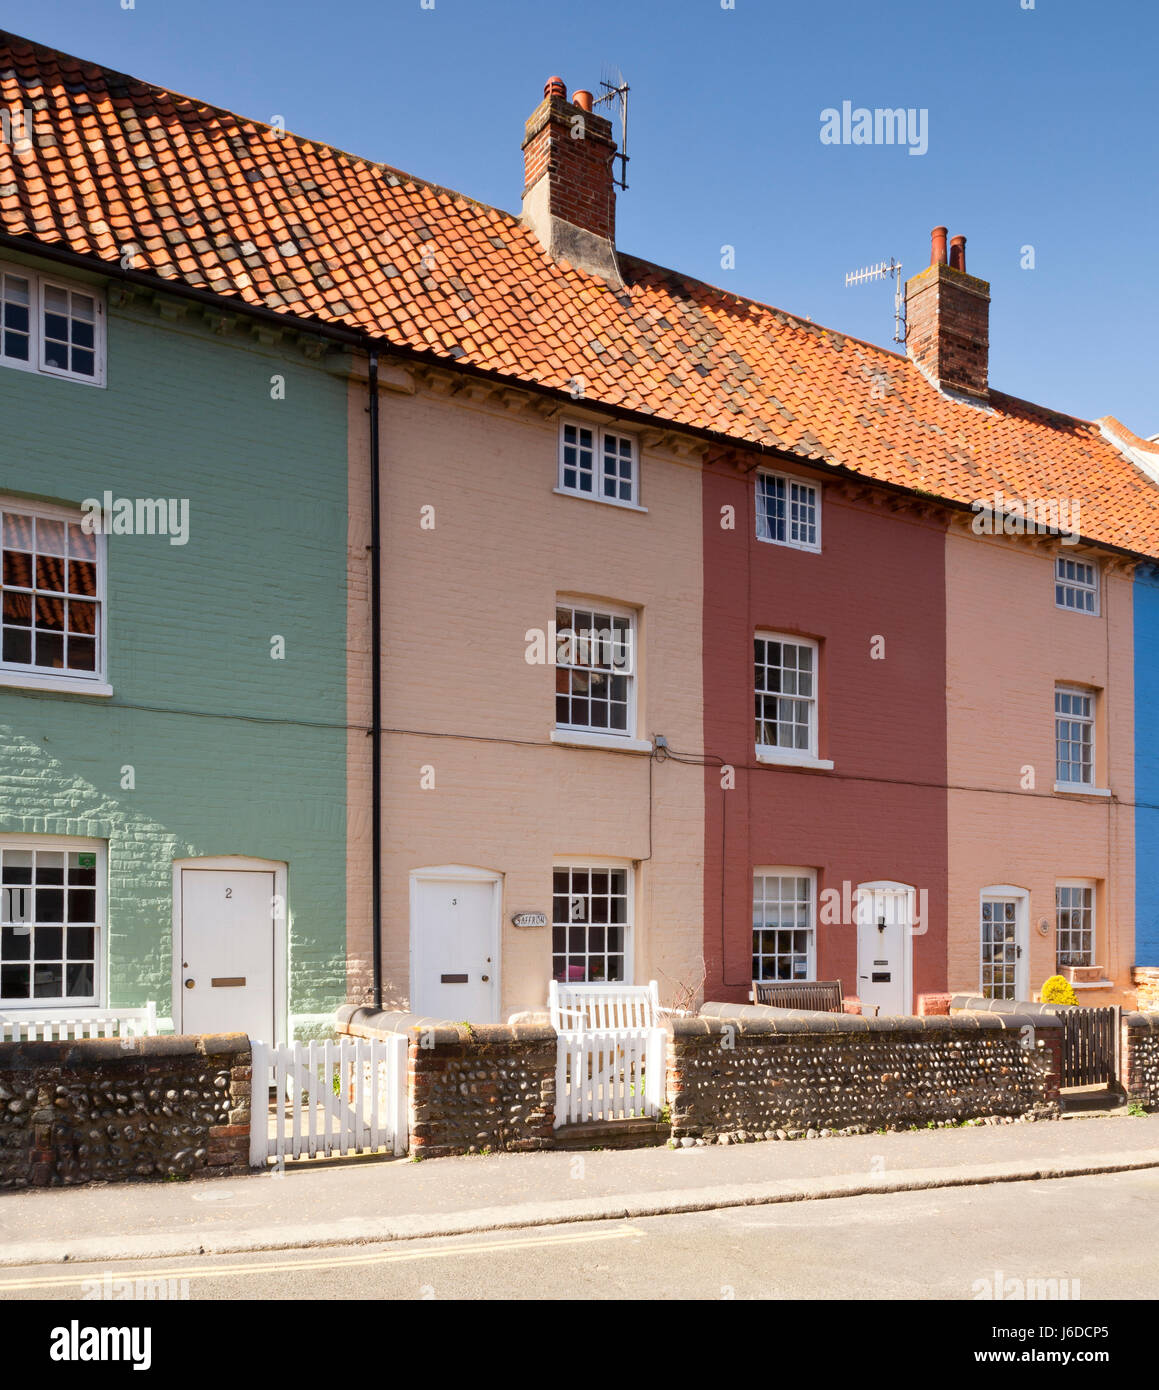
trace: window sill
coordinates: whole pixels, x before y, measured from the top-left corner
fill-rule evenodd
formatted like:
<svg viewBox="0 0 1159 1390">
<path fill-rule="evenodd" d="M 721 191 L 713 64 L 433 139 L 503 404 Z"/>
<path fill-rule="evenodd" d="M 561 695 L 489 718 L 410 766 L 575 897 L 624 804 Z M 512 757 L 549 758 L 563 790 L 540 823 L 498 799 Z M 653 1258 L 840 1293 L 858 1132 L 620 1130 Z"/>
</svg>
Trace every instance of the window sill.
<svg viewBox="0 0 1159 1390">
<path fill-rule="evenodd" d="M 790 768 L 801 768 L 826 771 L 834 769 L 834 761 L 810 756 L 794 756 L 781 750 L 758 747 L 755 752 L 757 761 L 765 764 Z"/>
<path fill-rule="evenodd" d="M 108 698 L 114 694 L 113 687 L 105 682 L 75 677 L 56 677 L 38 674 L 24 674 L 8 671 L 0 671 L 0 689 L 7 688 L 33 690 L 65 694 L 81 694 Z"/>
<path fill-rule="evenodd" d="M 1111 798 L 1112 792 L 1108 789 L 1098 788 L 1084 784 L 1054 782 L 1054 792 L 1058 794 L 1105 798 Z"/>
<path fill-rule="evenodd" d="M 767 544 L 781 548 L 785 548 L 810 554 L 822 554 L 822 548 L 820 544 L 814 545 L 809 545 L 791 541 L 782 541 L 757 534 L 756 538 L 759 543 Z"/>
<path fill-rule="evenodd" d="M 551 732 L 550 738 L 553 743 L 581 747 L 598 748 L 634 752 L 653 752 L 653 745 L 650 740 L 640 740 L 613 734 L 556 729 Z"/>
<path fill-rule="evenodd" d="M 555 487 L 552 492 L 558 495 L 626 510 L 632 510 L 643 513 L 647 513 L 649 509 L 636 503 L 629 503 L 610 498 L 606 498 L 559 487 Z"/>
</svg>

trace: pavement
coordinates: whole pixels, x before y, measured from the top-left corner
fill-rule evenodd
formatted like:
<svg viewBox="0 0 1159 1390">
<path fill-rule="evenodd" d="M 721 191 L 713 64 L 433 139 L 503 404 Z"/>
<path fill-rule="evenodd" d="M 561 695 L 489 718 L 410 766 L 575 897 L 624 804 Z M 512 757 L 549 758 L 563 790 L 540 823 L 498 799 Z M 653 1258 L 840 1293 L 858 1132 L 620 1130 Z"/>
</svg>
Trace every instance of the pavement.
<svg viewBox="0 0 1159 1390">
<path fill-rule="evenodd" d="M 22 1266 L 341 1246 L 760 1206 L 1159 1168 L 1159 1116 L 1133 1117 L 1115 1117 L 700 1147 L 494 1155 L 422 1161 L 371 1157 L 293 1162 L 283 1171 L 174 1182 L 25 1190 L 0 1195 L 0 1266 Z"/>
<path fill-rule="evenodd" d="M 1159 1278 L 1159 1169 L 1094 1176 L 877 1194 L 832 1201 L 806 1201 L 377 1243 L 162 1259 L 50 1264 L 0 1270 L 0 1316 L 31 1346 L 35 1336 L 10 1301 L 68 1301 L 113 1298 L 148 1299 L 156 1370 L 167 1353 L 179 1366 L 188 1362 L 189 1316 L 181 1301 L 301 1300 L 689 1300 L 913 1299 L 981 1302 L 972 1310 L 959 1307 L 950 1322 L 929 1314 L 906 1320 L 906 1351 L 943 1370 L 978 1347 L 991 1346 L 994 1321 L 1021 1320 L 1028 1300 L 1058 1299 L 1026 1311 L 1040 1337 L 1044 1323 L 1107 1324 L 1109 1314 L 1091 1300 L 1152 1298 Z M 1133 1369 L 1138 1365 L 1138 1316 L 1115 1315 L 1114 1362 Z M 254 1375 L 268 1371 L 268 1345 L 255 1352 Z M 1019 1300 L 1003 1315 L 994 1298 Z M 859 1315 L 868 1329 L 881 1320 L 873 1313 Z"/>
</svg>

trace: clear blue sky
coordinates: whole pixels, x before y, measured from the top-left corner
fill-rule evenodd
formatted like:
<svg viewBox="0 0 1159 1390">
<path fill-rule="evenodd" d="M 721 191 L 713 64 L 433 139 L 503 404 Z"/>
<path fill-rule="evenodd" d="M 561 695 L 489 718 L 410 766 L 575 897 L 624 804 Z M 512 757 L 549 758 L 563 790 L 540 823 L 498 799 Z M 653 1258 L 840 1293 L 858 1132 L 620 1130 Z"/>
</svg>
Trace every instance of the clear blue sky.
<svg viewBox="0 0 1159 1390">
<path fill-rule="evenodd" d="M 928 262 L 929 229 L 939 222 L 968 237 L 968 269 L 992 282 L 991 383 L 1001 389 L 1087 418 L 1112 413 L 1142 434 L 1159 433 L 1159 176 L 1159 4 L 1149 0 L 1002 0 L 737 0 L 729 11 L 717 0 L 437 0 L 427 9 L 417 0 L 132 0 L 37 0 L 37 4 L 0 4 L 5 28 L 256 118 L 283 115 L 289 128 L 517 212 L 521 193 L 521 128 L 550 74 L 595 91 L 607 64 L 619 66 L 630 82 L 630 190 L 618 200 L 620 249 L 890 346 L 893 300 L 887 283 L 845 288 L 844 272 L 894 255 L 910 274 Z M 919 157 L 900 147 L 822 145 L 820 112 L 847 100 L 855 106 L 928 109 L 929 150 Z M 736 246 L 736 269 L 721 269 L 721 245 Z M 1035 247 L 1035 269 L 1020 268 L 1022 246 Z"/>
</svg>

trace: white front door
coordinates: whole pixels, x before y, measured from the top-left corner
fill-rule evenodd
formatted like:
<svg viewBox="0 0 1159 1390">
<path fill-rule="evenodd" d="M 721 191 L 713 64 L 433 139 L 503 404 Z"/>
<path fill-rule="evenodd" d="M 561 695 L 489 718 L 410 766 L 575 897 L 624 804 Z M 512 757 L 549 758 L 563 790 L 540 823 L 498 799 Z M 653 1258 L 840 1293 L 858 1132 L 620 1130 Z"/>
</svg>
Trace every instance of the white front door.
<svg viewBox="0 0 1159 1390">
<path fill-rule="evenodd" d="M 497 1021 L 498 994 L 498 923 L 500 883 L 494 876 L 452 877 L 421 873 L 412 876 L 411 927 L 413 971 L 412 1009 L 420 1014 L 443 1019 L 486 1023 Z"/>
<path fill-rule="evenodd" d="M 858 888 L 858 966 L 857 993 L 868 1013 L 876 1012 L 883 1017 L 910 1013 L 909 982 L 913 919 L 913 891 L 905 886 L 884 886 L 868 884 Z"/>
<path fill-rule="evenodd" d="M 181 868 L 180 873 L 180 970 L 178 998 L 180 1002 L 180 1031 L 189 1034 L 245 1032 L 253 1039 L 275 1043 L 275 973 L 276 931 L 280 915 L 275 912 L 275 873 L 262 870 Z"/>
</svg>

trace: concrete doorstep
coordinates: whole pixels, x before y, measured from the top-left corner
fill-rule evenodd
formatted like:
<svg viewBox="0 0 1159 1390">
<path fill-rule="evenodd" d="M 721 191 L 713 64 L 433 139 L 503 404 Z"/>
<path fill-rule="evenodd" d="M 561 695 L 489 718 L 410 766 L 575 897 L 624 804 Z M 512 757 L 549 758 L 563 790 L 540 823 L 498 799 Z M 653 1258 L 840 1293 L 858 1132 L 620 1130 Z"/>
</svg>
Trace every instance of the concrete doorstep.
<svg viewBox="0 0 1159 1390">
<path fill-rule="evenodd" d="M 149 1232 L 124 1235 L 106 1234 L 60 1240 L 5 1243 L 0 1253 L 0 1267 L 208 1255 L 381 1243 L 580 1222 L 614 1220 L 732 1208 L 977 1185 L 1075 1177 L 1159 1167 L 1159 1148 L 1052 1158 L 1022 1158 L 1001 1162 L 784 1178 L 777 1180 L 639 1192 L 568 1200 L 529 1200 L 519 1203 L 475 1207 L 438 1214 L 414 1213 L 383 1218 L 361 1215 L 321 1221 L 236 1228 Z"/>
</svg>

